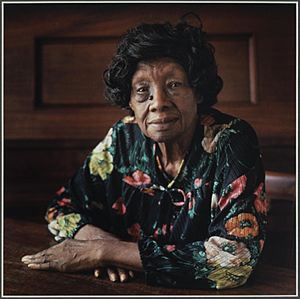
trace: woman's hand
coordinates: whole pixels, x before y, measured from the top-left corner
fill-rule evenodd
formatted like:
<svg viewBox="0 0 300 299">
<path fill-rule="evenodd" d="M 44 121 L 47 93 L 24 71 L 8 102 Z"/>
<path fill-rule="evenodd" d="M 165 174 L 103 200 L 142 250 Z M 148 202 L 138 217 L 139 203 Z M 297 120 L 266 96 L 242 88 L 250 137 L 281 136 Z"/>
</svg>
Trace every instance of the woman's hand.
<svg viewBox="0 0 300 299">
<path fill-rule="evenodd" d="M 74 272 L 86 270 L 92 270 L 96 269 L 100 271 L 100 267 L 109 267 L 108 274 L 112 281 L 117 281 L 116 272 L 119 276 L 120 281 L 126 281 L 131 275 L 130 270 L 141 271 L 142 267 L 137 244 L 130 242 L 126 242 L 115 240 L 81 240 L 67 239 L 61 243 L 33 255 L 28 255 L 23 257 L 22 260 L 29 268 L 39 270 L 54 270 L 64 272 Z M 117 270 L 111 270 L 113 266 Z"/>
<path fill-rule="evenodd" d="M 67 239 L 61 243 L 51 247 L 36 254 L 24 256 L 21 261 L 28 265 L 28 267 L 32 269 L 45 270 L 54 270 L 62 272 L 73 272 L 85 270 L 91 270 L 103 265 L 102 263 L 103 255 L 103 242 L 100 240 L 95 240 L 85 241 L 79 240 Z"/>
<path fill-rule="evenodd" d="M 79 231 L 75 234 L 74 239 L 81 240 L 93 240 L 97 239 L 114 240 L 119 240 L 119 238 L 112 234 L 101 229 L 101 228 L 88 224 L 77 230 Z M 94 276 L 97 278 L 102 278 L 106 276 L 106 274 L 111 281 L 115 282 L 119 281 L 121 282 L 125 282 L 134 277 L 134 275 L 133 271 L 120 268 L 117 268 L 110 267 L 106 268 L 98 268 L 94 270 Z"/>
</svg>

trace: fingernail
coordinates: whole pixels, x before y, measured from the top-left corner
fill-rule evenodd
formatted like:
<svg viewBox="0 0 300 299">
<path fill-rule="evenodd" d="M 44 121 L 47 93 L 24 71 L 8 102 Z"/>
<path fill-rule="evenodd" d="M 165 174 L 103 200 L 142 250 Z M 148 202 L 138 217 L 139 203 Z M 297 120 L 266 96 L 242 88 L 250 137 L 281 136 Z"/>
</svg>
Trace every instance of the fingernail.
<svg viewBox="0 0 300 299">
<path fill-rule="evenodd" d="M 114 282 L 117 281 L 117 278 L 115 274 L 114 273 L 110 275 L 110 280 Z"/>
<path fill-rule="evenodd" d="M 127 279 L 127 276 L 125 274 L 121 274 L 120 277 L 120 281 L 123 282 Z"/>
<path fill-rule="evenodd" d="M 100 272 L 97 268 L 94 272 L 94 275 L 97 279 L 100 275 Z"/>
<path fill-rule="evenodd" d="M 35 265 L 33 264 L 28 264 L 27 266 L 30 268 L 31 268 Z"/>
<path fill-rule="evenodd" d="M 21 259 L 21 261 L 28 260 L 30 259 L 29 256 L 23 256 Z"/>
<path fill-rule="evenodd" d="M 21 261 L 24 263 L 30 263 L 30 259 L 22 259 Z"/>
</svg>

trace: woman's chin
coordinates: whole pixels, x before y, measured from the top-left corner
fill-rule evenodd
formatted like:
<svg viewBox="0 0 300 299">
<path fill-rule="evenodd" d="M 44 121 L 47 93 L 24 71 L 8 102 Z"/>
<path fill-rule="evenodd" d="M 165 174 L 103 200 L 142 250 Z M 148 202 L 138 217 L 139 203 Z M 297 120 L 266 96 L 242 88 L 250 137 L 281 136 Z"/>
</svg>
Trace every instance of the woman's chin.
<svg viewBox="0 0 300 299">
<path fill-rule="evenodd" d="M 148 135 L 149 138 L 156 142 L 161 143 L 169 143 L 173 141 L 175 142 L 180 136 L 180 134 L 178 134 L 172 130 L 173 131 L 162 131 L 150 132 L 152 133 Z"/>
</svg>

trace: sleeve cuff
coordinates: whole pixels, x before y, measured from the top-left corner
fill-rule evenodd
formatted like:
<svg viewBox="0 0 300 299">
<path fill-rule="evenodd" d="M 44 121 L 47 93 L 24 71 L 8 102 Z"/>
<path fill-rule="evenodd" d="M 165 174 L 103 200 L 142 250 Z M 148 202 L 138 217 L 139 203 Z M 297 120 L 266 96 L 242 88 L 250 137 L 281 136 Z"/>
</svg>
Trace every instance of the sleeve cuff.
<svg viewBox="0 0 300 299">
<path fill-rule="evenodd" d="M 83 216 L 77 213 L 69 213 L 71 214 L 64 215 L 60 215 L 58 216 L 48 224 L 48 227 L 49 231 L 56 237 L 54 237 L 56 241 L 60 241 L 67 238 L 73 238 L 80 228 L 89 223 L 87 219 Z"/>
</svg>

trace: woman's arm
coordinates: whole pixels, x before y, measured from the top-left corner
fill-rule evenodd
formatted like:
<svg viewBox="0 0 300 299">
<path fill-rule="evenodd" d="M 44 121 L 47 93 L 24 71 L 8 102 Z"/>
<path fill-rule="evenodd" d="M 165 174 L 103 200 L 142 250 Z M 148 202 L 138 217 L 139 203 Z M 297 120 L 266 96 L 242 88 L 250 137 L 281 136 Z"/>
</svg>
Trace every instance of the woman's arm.
<svg viewBox="0 0 300 299">
<path fill-rule="evenodd" d="M 74 235 L 74 239 L 79 240 L 93 240 L 97 239 L 106 240 L 119 240 L 119 238 L 113 234 L 106 231 L 100 228 L 90 224 L 86 224 L 78 230 L 76 234 Z"/>
<path fill-rule="evenodd" d="M 95 148 L 88 156 L 81 167 L 69 181 L 67 185 L 60 188 L 54 197 L 50 202 L 45 216 L 50 232 L 55 235 L 55 240 L 60 241 L 66 238 L 73 238 L 76 233 L 83 227 L 88 224 L 98 227 L 101 227 L 103 231 L 108 231 L 110 224 L 110 220 L 108 208 L 106 202 L 106 183 L 109 179 L 109 175 L 113 169 L 112 162 L 116 154 L 116 133 L 113 126 L 109 131 L 105 138 Z"/>
<path fill-rule="evenodd" d="M 105 137 L 103 141 L 101 141 L 87 158 L 83 165 L 76 173 L 66 186 L 60 188 L 53 199 L 50 203 L 46 214 L 46 218 L 50 232 L 54 234 L 57 241 L 61 241 L 65 238 L 72 238 L 80 240 L 92 240 L 97 239 L 118 240 L 119 238 L 107 231 L 110 225 L 109 214 L 106 205 L 106 193 L 104 180 L 109 178 L 108 174 L 112 169 L 108 167 L 101 168 L 98 163 L 105 166 L 110 165 L 110 161 L 103 161 L 116 155 L 115 133 L 113 127 Z M 109 267 L 105 269 L 96 268 L 94 273 L 96 277 L 102 277 L 107 274 L 111 281 L 125 281 L 134 276 L 133 272 L 118 268 L 113 267 Z"/>
<path fill-rule="evenodd" d="M 28 255 L 23 257 L 22 260 L 29 268 L 39 270 L 54 270 L 62 272 L 74 272 L 86 270 L 92 270 L 98 267 L 104 267 L 113 266 L 130 270 L 138 271 L 142 271 L 142 267 L 138 247 L 136 243 L 120 241 L 121 240 L 110 240 L 106 239 L 102 240 L 98 239 L 88 241 L 68 239 L 47 249 L 33 255 Z"/>
<path fill-rule="evenodd" d="M 78 231 L 74 236 L 74 239 L 79 240 L 94 240 L 98 239 L 105 240 L 113 240 L 118 241 L 119 239 L 114 235 L 106 231 L 105 231 L 98 227 L 88 224 L 84 225 L 86 226 L 81 227 Z M 122 268 L 117 266 L 112 267 L 110 264 L 109 266 L 104 268 L 102 267 L 97 267 L 94 271 L 95 277 L 104 277 L 106 273 L 110 280 L 114 282 L 117 281 L 125 282 L 134 277 L 133 271 L 126 269 L 127 267 Z M 107 242 L 107 247 L 111 243 Z M 126 245 L 126 241 L 122 246 Z M 110 249 L 108 252 L 111 253 Z M 118 255 L 116 252 L 116 256 Z"/>
</svg>

